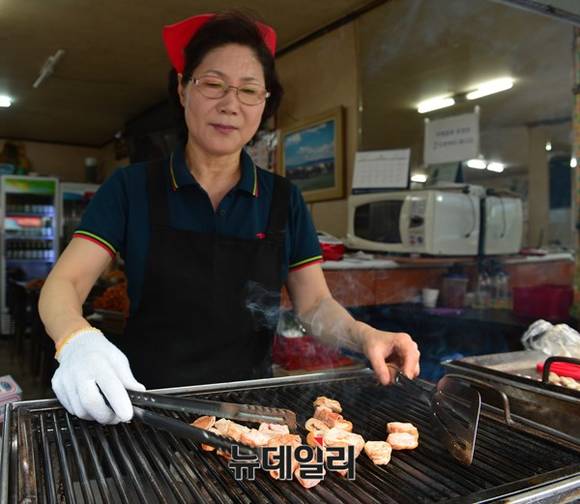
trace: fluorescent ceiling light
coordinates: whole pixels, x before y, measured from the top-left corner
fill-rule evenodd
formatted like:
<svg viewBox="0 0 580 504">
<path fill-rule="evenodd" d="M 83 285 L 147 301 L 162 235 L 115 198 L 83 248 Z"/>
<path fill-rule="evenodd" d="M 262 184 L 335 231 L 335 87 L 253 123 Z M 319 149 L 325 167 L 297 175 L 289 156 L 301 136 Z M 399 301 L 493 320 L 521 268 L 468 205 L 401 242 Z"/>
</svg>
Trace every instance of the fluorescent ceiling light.
<svg viewBox="0 0 580 504">
<path fill-rule="evenodd" d="M 411 177 L 411 181 L 414 182 L 421 183 L 425 183 L 427 180 L 427 176 L 424 174 L 420 174 L 416 173 L 418 174 L 413 174 Z"/>
<path fill-rule="evenodd" d="M 491 162 L 487 165 L 487 169 L 490 171 L 498 173 L 502 173 L 504 170 L 504 165 L 503 163 L 495 162 Z"/>
<path fill-rule="evenodd" d="M 0 95 L 0 107 L 2 107 L 6 108 L 11 106 L 12 104 L 12 99 L 8 96 L 4 95 Z"/>
<path fill-rule="evenodd" d="M 513 87 L 514 81 L 512 78 L 502 78 L 494 80 L 485 82 L 479 85 L 477 89 L 469 93 L 467 93 L 466 98 L 469 100 L 473 100 L 496 93 L 507 90 Z"/>
<path fill-rule="evenodd" d="M 42 67 L 39 75 L 33 84 L 33 88 L 38 88 L 46 79 L 52 75 L 57 64 L 62 58 L 66 52 L 62 49 L 60 49 L 53 55 L 49 56 L 45 62 Z"/>
<path fill-rule="evenodd" d="M 484 159 L 471 159 L 467 161 L 467 165 L 469 168 L 480 169 L 485 169 L 487 165 Z"/>
<path fill-rule="evenodd" d="M 423 101 L 418 104 L 417 109 L 418 113 L 425 113 L 436 110 L 452 106 L 455 104 L 455 100 L 451 97 L 447 96 L 440 96 Z"/>
<path fill-rule="evenodd" d="M 577 166 L 577 159 L 574 157 L 572 157 L 570 161 L 570 167 L 572 168 L 576 168 Z"/>
<path fill-rule="evenodd" d="M 545 145 L 545 150 L 547 151 L 551 151 L 552 149 L 552 145 L 550 141 L 547 141 Z"/>
</svg>

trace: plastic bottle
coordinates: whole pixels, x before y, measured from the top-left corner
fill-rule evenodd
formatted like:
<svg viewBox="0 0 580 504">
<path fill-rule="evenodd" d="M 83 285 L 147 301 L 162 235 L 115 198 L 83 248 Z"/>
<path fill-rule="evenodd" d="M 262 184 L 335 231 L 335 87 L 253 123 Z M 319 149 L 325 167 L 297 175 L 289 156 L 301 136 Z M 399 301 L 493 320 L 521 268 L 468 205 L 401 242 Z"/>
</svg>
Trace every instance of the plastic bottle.
<svg viewBox="0 0 580 504">
<path fill-rule="evenodd" d="M 486 271 L 481 271 L 478 276 L 474 302 L 476 308 L 484 309 L 489 308 L 490 304 L 490 278 Z"/>
<path fill-rule="evenodd" d="M 504 309 L 511 309 L 511 292 L 509 286 L 509 276 L 504 271 L 500 270 L 497 275 L 497 279 L 498 297 L 496 304 L 497 308 Z"/>
<path fill-rule="evenodd" d="M 498 308 L 499 290 L 499 280 L 497 270 L 493 269 L 489 277 L 489 308 Z"/>
</svg>

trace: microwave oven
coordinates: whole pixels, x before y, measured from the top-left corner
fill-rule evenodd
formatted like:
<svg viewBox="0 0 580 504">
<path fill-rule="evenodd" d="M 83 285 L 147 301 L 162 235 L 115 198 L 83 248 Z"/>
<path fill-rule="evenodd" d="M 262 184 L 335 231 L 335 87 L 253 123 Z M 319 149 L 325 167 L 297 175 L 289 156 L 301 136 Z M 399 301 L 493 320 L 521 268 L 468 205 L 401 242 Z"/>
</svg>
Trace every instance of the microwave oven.
<svg viewBox="0 0 580 504">
<path fill-rule="evenodd" d="M 454 186 L 416 190 L 360 194 L 348 198 L 348 226 L 346 244 L 349 248 L 392 253 L 413 253 L 429 255 L 467 256 L 478 255 L 481 246 L 484 255 L 513 254 L 519 251 L 522 244 L 523 222 L 522 202 L 518 197 L 498 195 L 487 195 L 483 187 L 471 185 Z M 480 212 L 485 207 L 483 218 Z"/>
<path fill-rule="evenodd" d="M 434 255 L 477 255 L 479 243 L 480 217 L 480 195 L 475 186 L 463 186 L 462 190 L 448 190 L 432 189 L 361 194 L 348 197 L 348 227 L 346 244 L 351 248 L 396 253 L 414 253 Z"/>
</svg>

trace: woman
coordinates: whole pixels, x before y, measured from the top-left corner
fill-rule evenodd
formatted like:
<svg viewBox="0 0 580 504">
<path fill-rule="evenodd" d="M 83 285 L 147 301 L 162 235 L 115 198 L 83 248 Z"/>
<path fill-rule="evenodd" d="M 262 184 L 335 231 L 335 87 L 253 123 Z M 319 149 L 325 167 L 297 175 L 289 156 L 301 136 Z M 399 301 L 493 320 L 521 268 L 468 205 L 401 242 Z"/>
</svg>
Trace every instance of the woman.
<svg viewBox="0 0 580 504">
<path fill-rule="evenodd" d="M 281 288 L 285 283 L 295 310 L 311 334 L 322 340 L 364 351 L 382 383 L 392 380 L 385 360 L 396 362 L 411 378 L 418 374 L 418 348 L 408 335 L 382 332 L 356 321 L 330 296 L 320 265 L 321 257 L 315 230 L 299 190 L 285 179 L 256 168 L 243 148 L 264 121 L 274 113 L 283 94 L 274 69 L 275 35 L 274 30 L 243 15 L 229 14 L 195 16 L 164 29 L 164 39 L 173 68 L 171 89 L 181 107 L 186 127 L 186 144 L 163 162 L 139 163 L 117 171 L 103 185 L 88 208 L 78 231 L 47 279 L 38 306 L 48 334 L 55 340 L 59 365 L 52 381 L 54 392 L 68 411 L 80 417 L 110 423 L 130 420 L 133 411 L 125 389 L 142 390 L 146 387 L 163 387 L 267 377 L 271 375 L 271 348 Z M 113 344 L 83 318 L 81 308 L 92 286 L 118 249 L 125 258 L 131 309 L 125 335 Z"/>
</svg>

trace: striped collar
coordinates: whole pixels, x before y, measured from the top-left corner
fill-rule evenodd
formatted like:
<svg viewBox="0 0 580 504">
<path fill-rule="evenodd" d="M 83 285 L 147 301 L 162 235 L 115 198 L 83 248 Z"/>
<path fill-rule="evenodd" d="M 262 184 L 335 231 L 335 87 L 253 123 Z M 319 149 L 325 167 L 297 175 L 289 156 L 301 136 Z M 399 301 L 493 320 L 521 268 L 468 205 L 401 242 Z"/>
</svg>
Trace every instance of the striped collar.
<svg viewBox="0 0 580 504">
<path fill-rule="evenodd" d="M 186 162 L 183 148 L 179 148 L 172 152 L 169 163 L 171 190 L 176 191 L 181 188 L 190 185 L 200 186 L 189 170 Z M 241 177 L 236 188 L 245 191 L 255 197 L 259 196 L 259 190 L 257 168 L 250 155 L 243 149 L 241 153 Z"/>
</svg>

